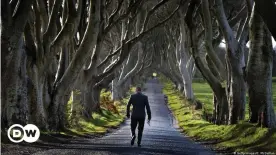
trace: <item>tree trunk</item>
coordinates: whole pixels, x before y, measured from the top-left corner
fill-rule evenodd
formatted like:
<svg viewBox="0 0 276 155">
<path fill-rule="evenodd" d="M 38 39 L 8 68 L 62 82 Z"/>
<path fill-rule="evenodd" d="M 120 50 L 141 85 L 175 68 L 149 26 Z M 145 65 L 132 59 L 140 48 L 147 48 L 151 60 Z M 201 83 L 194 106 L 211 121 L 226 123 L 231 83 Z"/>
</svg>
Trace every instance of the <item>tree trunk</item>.
<svg viewBox="0 0 276 155">
<path fill-rule="evenodd" d="M 96 112 L 101 113 L 100 100 L 100 96 L 102 88 L 98 87 L 94 87 L 92 90 L 92 102 L 93 106 L 92 108 L 92 112 Z"/>
<path fill-rule="evenodd" d="M 182 61 L 184 60 L 182 58 L 180 61 L 179 67 L 180 65 L 180 70 L 182 77 L 184 85 L 184 93 L 187 100 L 193 100 L 194 98 L 193 90 L 192 88 L 192 84 L 191 75 L 189 75 L 188 69 L 186 67 L 186 63 Z"/>
<path fill-rule="evenodd" d="M 53 94 L 50 105 L 48 109 L 48 116 L 51 116 L 48 119 L 48 121 L 49 129 L 53 131 L 57 131 L 59 128 L 59 118 L 58 114 L 59 104 L 63 101 L 61 100 L 62 96 L 55 94 L 54 96 Z"/>
<path fill-rule="evenodd" d="M 118 77 L 115 77 L 112 82 L 112 100 L 115 101 L 121 100 L 123 97 L 123 91 L 121 86 L 118 86 L 117 82 L 118 84 Z"/>
<path fill-rule="evenodd" d="M 83 112 L 82 112 L 84 117 L 88 119 L 91 118 L 92 118 L 92 110 L 94 105 L 93 104 L 92 88 L 90 85 L 90 87 L 88 86 L 87 90 L 82 91 L 81 93 L 83 96 Z"/>
<path fill-rule="evenodd" d="M 183 92 L 184 92 L 184 86 L 180 83 L 179 83 L 175 86 L 177 86 L 178 91 Z M 185 94 L 184 93 L 184 95 L 185 95 Z"/>
<path fill-rule="evenodd" d="M 68 126 L 68 119 L 66 118 L 67 108 L 66 110 L 68 102 L 70 98 L 70 93 L 68 93 L 64 95 L 61 99 L 61 101 L 59 105 L 58 112 L 59 118 L 58 116 L 59 120 L 59 129 L 60 131 L 64 131 L 66 126 Z"/>
<path fill-rule="evenodd" d="M 255 123 L 259 123 L 266 127 L 272 128 L 276 127 L 275 115 L 273 107 L 272 94 L 272 46 L 271 35 L 259 14 L 258 14 L 254 5 L 253 11 L 250 22 L 250 51 L 247 70 L 247 76 L 249 99 L 249 105 L 251 113 L 250 116 L 250 122 Z"/>
<path fill-rule="evenodd" d="M 245 90 L 245 83 L 243 73 L 243 71 L 240 64 L 240 59 L 233 55 L 232 51 L 227 51 L 227 69 L 228 73 L 227 88 L 228 99 L 229 109 L 229 124 L 236 124 L 240 118 L 239 117 L 242 110 L 242 105 L 246 104 L 245 103 L 244 97 L 246 93 Z"/>
<path fill-rule="evenodd" d="M 123 97 L 123 91 L 121 87 L 119 86 L 114 86 L 112 83 L 112 100 L 114 101 L 118 101 L 122 99 Z"/>
<path fill-rule="evenodd" d="M 34 85 L 36 92 L 35 91 L 36 99 L 36 110 L 35 114 L 36 113 L 34 122 L 36 123 L 39 128 L 46 129 L 48 128 L 47 122 L 46 111 L 44 104 L 44 86 L 46 82 L 46 78 L 42 75 L 41 76 L 36 66 L 35 65 L 33 69 L 34 73 L 34 79 L 33 77 L 34 82 Z"/>
<path fill-rule="evenodd" d="M 58 114 L 59 109 L 62 109 L 59 104 L 66 104 L 62 103 L 64 100 L 64 96 L 65 96 L 72 91 L 74 84 L 74 83 L 77 79 L 90 53 L 96 45 L 97 42 L 100 25 L 100 15 L 101 1 L 99 0 L 92 0 L 89 4 L 89 18 L 88 23 L 85 34 L 82 41 L 74 55 L 74 57 L 70 63 L 61 79 L 55 83 L 54 87 L 52 91 L 51 102 L 49 108 L 48 107 L 49 116 L 53 116 L 49 119 L 49 123 L 50 127 L 54 130 L 57 130 L 60 126 L 61 123 L 58 121 L 63 120 L 58 118 L 60 117 Z"/>
<path fill-rule="evenodd" d="M 215 118 L 216 116 L 216 120 L 215 123 L 218 124 L 227 124 L 227 119 L 229 116 L 229 112 L 227 98 L 226 93 L 224 88 L 223 87 L 220 91 L 220 93 L 216 93 L 216 97 L 217 105 L 216 103 L 217 107 L 216 108 L 217 112 Z"/>
<path fill-rule="evenodd" d="M 245 118 L 246 102 L 247 83 L 246 82 L 246 73 L 245 68 L 246 70 L 245 59 L 245 49 L 247 48 L 245 43 L 241 43 L 242 56 L 240 66 L 241 64 L 240 68 L 242 68 L 243 74 L 243 81 L 245 82 L 241 83 L 245 85 L 241 87 L 241 93 L 242 93 L 241 95 L 242 99 L 241 97 L 241 102 L 239 116 L 239 120 L 244 120 Z"/>
<path fill-rule="evenodd" d="M 67 93 L 63 95 L 58 95 L 62 93 L 57 92 L 52 98 L 50 105 L 48 108 L 48 121 L 49 129 L 53 131 L 62 131 L 64 130 L 67 123 L 66 121 L 67 121 L 65 117 L 66 108 L 66 104 L 68 103 L 70 97 L 69 93 Z M 54 103 L 59 103 L 57 104 L 52 104 Z"/>
<path fill-rule="evenodd" d="M 28 78 L 26 74 L 26 64 L 27 58 L 26 51 L 22 49 L 21 52 L 21 58 L 19 70 L 18 86 L 17 95 L 18 93 L 17 99 L 18 97 L 17 101 L 19 106 L 19 113 L 17 114 L 22 123 L 19 124 L 27 124 L 29 121 L 29 117 L 28 119 L 29 113 L 28 96 L 27 80 Z"/>
<path fill-rule="evenodd" d="M 77 89 L 73 90 L 71 94 L 72 98 L 72 103 L 70 111 L 71 115 L 69 116 L 70 120 L 76 120 L 75 118 L 80 116 L 80 111 L 81 113 L 80 109 L 81 97 L 79 90 L 75 90 Z"/>
<path fill-rule="evenodd" d="M 245 84 L 243 72 L 243 54 L 240 46 L 237 40 L 234 35 L 234 33 L 231 28 L 229 24 L 225 14 L 223 5 L 222 0 L 215 0 L 216 4 L 215 6 L 216 8 L 216 17 L 221 28 L 221 29 L 226 41 L 226 46 L 227 50 L 226 53 L 226 59 L 227 81 L 227 89 L 226 87 L 227 98 L 229 106 L 229 124 L 235 124 L 238 122 L 240 114 L 241 109 L 241 105 L 243 105 L 245 92 Z"/>
<path fill-rule="evenodd" d="M 12 125 L 13 124 L 27 124 L 26 120 L 20 113 L 22 106 L 20 100 L 20 95 L 22 88 L 21 82 L 24 82 L 24 77 L 21 77 L 17 75 L 20 73 L 21 67 L 20 67 L 22 60 L 23 36 L 21 38 L 18 45 L 17 43 L 17 47 L 12 47 L 8 44 L 9 43 L 5 44 L 6 40 L 3 41 L 2 46 L 2 52 L 6 53 L 10 51 L 9 50 L 13 49 L 13 51 L 10 55 L 10 57 L 5 57 L 7 58 L 4 63 L 5 70 L 2 70 L 2 75 L 1 79 L 2 87 L 1 96 L 2 96 L 1 100 L 1 105 L 2 111 L 1 115 L 2 119 L 2 127 L 3 129 Z M 6 49 L 3 49 L 3 45 L 4 47 Z"/>
<path fill-rule="evenodd" d="M 24 108 L 20 110 L 22 101 L 18 102 L 20 94 L 21 92 L 26 90 L 19 88 L 25 85 L 24 82 L 20 84 L 19 82 L 20 78 L 18 75 L 21 61 L 23 44 L 23 39 L 22 35 L 24 31 L 26 25 L 33 0 L 28 1 L 20 1 L 16 6 L 14 10 L 9 3 L 9 1 L 1 1 L 1 63 L 1 85 L 2 83 L 1 92 L 1 129 L 8 127 L 13 124 L 20 123 L 26 123 L 26 117 L 20 114 Z"/>
<path fill-rule="evenodd" d="M 83 106 L 84 104 L 83 110 L 83 114 L 86 119 L 92 118 L 92 112 L 101 112 L 100 105 L 100 95 L 102 88 L 98 86 L 93 86 L 96 84 L 92 83 L 90 84 L 89 84 L 87 89 L 84 91 L 82 91 L 82 94 L 84 99 Z"/>
<path fill-rule="evenodd" d="M 215 95 L 213 93 L 213 103 L 214 107 L 213 112 L 213 120 L 214 118 L 213 123 L 215 123 L 216 119 L 217 121 L 218 115 L 218 102 Z"/>
<path fill-rule="evenodd" d="M 114 91 L 111 91 L 116 94 L 114 94 L 114 99 L 118 100 L 122 99 L 125 95 L 124 91 L 125 92 L 127 92 L 131 83 L 130 82 L 132 76 L 135 76 L 136 71 L 138 70 L 143 60 L 142 61 L 142 57 L 144 53 L 143 49 L 142 44 L 141 42 L 137 42 L 133 48 L 131 49 L 133 53 L 129 54 L 129 57 L 126 62 L 121 71 L 120 76 L 118 80 L 116 80 L 115 79 L 113 84 L 115 84 L 115 80 L 117 85 L 113 85 Z"/>
<path fill-rule="evenodd" d="M 220 82 L 218 78 L 214 76 L 212 72 L 210 70 L 205 64 L 200 55 L 198 43 L 198 39 L 196 31 L 193 20 L 192 13 L 196 3 L 191 3 L 187 12 L 186 18 L 186 22 L 189 29 L 189 36 L 190 46 L 191 52 L 195 61 L 195 63 L 198 69 L 199 69 L 203 76 L 205 78 L 212 89 L 216 97 L 217 101 L 215 104 L 220 107 L 217 107 L 218 110 L 216 120 L 217 124 L 222 124 L 224 121 L 225 109 L 226 111 L 225 105 L 227 105 L 227 99 L 226 101 L 225 91 Z"/>
<path fill-rule="evenodd" d="M 180 41 L 179 46 L 177 42 L 176 45 L 176 56 L 178 63 L 179 70 L 183 81 L 184 87 L 184 93 L 187 100 L 193 100 L 194 98 L 194 96 L 192 86 L 192 76 L 190 73 L 191 67 L 189 66 L 191 62 L 191 59 L 189 62 L 187 46 L 187 38 L 185 26 L 184 16 L 181 12 L 180 14 L 181 18 L 180 23 Z"/>
<path fill-rule="evenodd" d="M 62 92 L 62 91 L 58 89 L 52 91 L 50 103 L 48 107 L 47 106 L 48 117 L 48 121 L 49 129 L 53 131 L 57 131 L 59 130 L 63 131 L 67 122 L 65 121 L 67 121 L 65 117 L 66 108 L 66 104 L 67 104 L 70 98 L 70 92 L 68 89 L 66 92 Z M 74 84 L 75 83 L 71 84 L 74 85 Z"/>
</svg>

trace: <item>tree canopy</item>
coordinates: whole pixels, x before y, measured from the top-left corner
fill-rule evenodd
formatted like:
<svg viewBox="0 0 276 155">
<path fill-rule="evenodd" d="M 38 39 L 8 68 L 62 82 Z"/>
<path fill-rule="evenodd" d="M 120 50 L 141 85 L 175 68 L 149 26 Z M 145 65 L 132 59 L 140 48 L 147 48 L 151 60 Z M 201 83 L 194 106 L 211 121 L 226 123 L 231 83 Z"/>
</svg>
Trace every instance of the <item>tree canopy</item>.
<svg viewBox="0 0 276 155">
<path fill-rule="evenodd" d="M 24 124 L 32 122 L 46 130 L 63 130 L 66 126 L 66 106 L 73 91 L 80 90 L 81 96 L 82 116 L 88 118 L 92 117 L 92 113 L 101 110 L 100 103 L 100 92 L 106 88 L 112 92 L 113 101 L 121 100 L 132 85 L 140 85 L 155 72 L 168 77 L 191 103 L 196 103 L 192 87 L 193 78 L 199 75 L 205 79 L 212 89 L 214 97 L 213 123 L 220 124 L 236 124 L 239 120 L 243 120 L 245 116 L 246 92 L 249 96 L 250 123 L 259 123 L 266 127 L 272 128 L 276 127 L 275 113 L 273 107 L 271 84 L 272 84 L 273 53 L 272 38 L 276 38 L 276 27 L 273 17 L 276 13 L 275 0 L 244 0 L 238 1 L 228 0 L 85 0 L 1 0 L 2 15 L 1 24 L 1 49 L 2 81 L 1 102 L 2 130 L 15 123 Z M 226 45 L 225 49 L 218 47 L 223 41 Z M 72 111 L 77 110 L 72 106 Z M 249 48 L 245 45 L 249 44 Z"/>
</svg>

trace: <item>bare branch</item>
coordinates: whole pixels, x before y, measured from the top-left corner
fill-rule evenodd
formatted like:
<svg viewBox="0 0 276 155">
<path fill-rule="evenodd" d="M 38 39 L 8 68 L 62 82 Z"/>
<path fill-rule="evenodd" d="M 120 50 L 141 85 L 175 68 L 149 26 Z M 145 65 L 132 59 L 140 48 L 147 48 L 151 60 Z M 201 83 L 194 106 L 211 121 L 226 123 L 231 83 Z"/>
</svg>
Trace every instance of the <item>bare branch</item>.
<svg viewBox="0 0 276 155">
<path fill-rule="evenodd" d="M 97 76 L 97 78 L 101 79 L 102 78 L 114 71 L 125 59 L 128 55 L 129 50 L 130 50 L 133 45 L 134 44 L 126 43 L 125 40 L 124 41 L 123 39 L 121 48 L 117 49 L 118 51 L 119 49 L 120 53 L 119 58 L 118 58 L 109 66 L 107 68 L 104 72 Z"/>
<path fill-rule="evenodd" d="M 222 80 L 223 79 L 224 79 L 226 75 L 225 70 L 223 66 L 224 66 L 223 64 L 216 53 L 215 53 L 212 42 L 213 35 L 212 32 L 213 31 L 212 29 L 211 16 L 209 10 L 209 5 L 208 1 L 202 1 L 202 10 L 204 18 L 205 32 L 205 45 L 208 55 L 212 61 L 215 65 L 214 66 L 216 67 L 214 67 L 217 73 L 220 74 Z"/>
<path fill-rule="evenodd" d="M 234 38 L 232 29 L 231 28 L 227 20 L 224 10 L 222 0 L 216 0 L 216 5 L 215 3 L 216 9 L 216 13 L 217 19 L 222 31 L 226 41 L 229 43 L 232 43 Z M 233 45 L 232 47 L 234 47 Z"/>
<path fill-rule="evenodd" d="M 143 32 L 147 26 L 148 24 L 149 19 L 154 12 L 163 5 L 169 1 L 170 0 L 163 0 L 160 2 L 151 9 L 147 14 L 144 21 L 143 26 L 141 31 Z"/>
<path fill-rule="evenodd" d="M 75 8 L 75 5 L 73 1 L 71 0 L 68 3 L 69 11 L 69 15 L 68 19 L 67 19 L 65 24 L 60 31 L 55 39 L 52 43 L 52 48 L 56 48 L 58 46 L 62 46 L 66 40 L 67 41 L 76 33 L 80 19 L 81 15 L 82 4 L 82 0 L 79 1 L 79 5 L 78 12 Z"/>
<path fill-rule="evenodd" d="M 143 31 L 137 36 L 128 41 L 129 43 L 129 41 L 134 42 L 138 42 L 136 41 L 140 39 L 156 28 L 162 25 L 172 18 L 178 10 L 180 6 L 178 4 L 178 7 L 165 19 L 154 26 L 150 28 L 145 31 Z"/>
<path fill-rule="evenodd" d="M 54 37 L 55 37 L 53 33 L 54 33 L 53 29 L 54 29 L 56 24 L 56 20 L 58 17 L 58 12 L 60 7 L 62 3 L 62 0 L 55 0 L 52 11 L 51 12 L 51 13 L 48 25 L 45 33 L 43 37 L 43 40 L 46 42 L 50 43 Z"/>
<path fill-rule="evenodd" d="M 36 4 L 38 9 L 39 14 L 36 15 L 40 15 L 43 22 L 42 32 L 45 33 L 46 29 L 47 29 L 47 25 L 49 21 L 48 20 L 49 18 L 47 13 L 46 6 L 44 2 L 44 0 L 36 0 Z"/>
<path fill-rule="evenodd" d="M 247 40 L 248 38 L 249 40 L 249 21 L 251 16 L 253 5 L 253 4 L 252 0 L 248 0 L 246 1 L 247 3 L 247 9 L 248 7 L 247 11 L 248 9 L 247 17 L 245 21 L 242 26 L 242 29 L 240 33 L 237 38 L 239 43 L 242 44 L 246 44 Z"/>
<path fill-rule="evenodd" d="M 33 60 L 35 60 L 36 56 L 36 48 L 34 43 L 35 43 L 34 37 L 32 35 L 30 24 L 28 21 L 25 28 L 24 37 L 25 35 L 25 42 L 27 50 L 26 51 L 28 56 L 32 57 Z"/>
<path fill-rule="evenodd" d="M 111 49 L 107 57 L 105 57 L 105 58 L 97 67 L 97 68 L 101 68 L 103 65 L 107 63 L 107 61 L 120 52 L 120 50 L 118 50 L 114 52 L 113 53 Z"/>
<path fill-rule="evenodd" d="M 25 26 L 27 20 L 29 15 L 29 13 L 31 9 L 31 5 L 33 4 L 34 0 L 30 0 L 26 1 L 20 0 L 22 1 L 18 1 L 17 5 L 17 9 L 14 10 L 13 17 L 13 23 L 14 21 L 13 25 L 15 25 L 19 24 L 21 26 Z M 23 28 L 24 30 L 24 27 Z"/>
<path fill-rule="evenodd" d="M 97 79 L 97 81 L 95 82 L 97 82 L 94 86 L 94 87 L 98 87 L 105 83 L 107 80 L 107 82 L 111 81 L 115 78 L 115 74 L 113 73 L 112 73 L 108 75 L 102 79 Z"/>
<path fill-rule="evenodd" d="M 35 32 L 37 47 L 37 51 L 36 58 L 38 61 L 42 60 L 44 55 L 42 43 L 42 39 L 41 32 L 42 34 L 41 27 L 43 27 L 41 23 L 40 13 L 37 5 L 39 4 L 35 3 L 34 4 L 35 20 Z"/>
<path fill-rule="evenodd" d="M 245 5 L 236 15 L 237 16 L 235 16 L 229 20 L 229 25 L 232 27 L 236 25 L 241 19 L 245 17 L 247 12 L 246 7 Z"/>
<path fill-rule="evenodd" d="M 55 84 L 56 88 L 56 90 L 61 92 L 65 92 L 72 89 L 73 85 L 69 85 L 72 83 L 76 80 L 78 76 L 90 53 L 89 51 L 91 51 L 95 46 L 97 42 L 98 35 L 100 27 L 100 15 L 101 1 L 99 0 L 90 0 L 88 25 L 83 39 L 73 58 L 65 72 L 61 79 Z"/>
<path fill-rule="evenodd" d="M 108 19 L 108 23 L 106 27 L 109 27 L 112 23 L 114 19 L 114 18 L 118 13 L 122 6 L 124 0 L 118 0 L 118 6 L 117 7 L 113 12 Z"/>
<path fill-rule="evenodd" d="M 144 64 L 145 66 L 144 62 L 136 72 L 135 74 L 138 74 L 142 72 L 143 69 L 144 71 Z"/>
<path fill-rule="evenodd" d="M 122 45 L 114 52 L 116 52 L 120 51 L 120 55 L 118 59 L 110 66 L 109 66 L 107 70 L 103 73 L 97 76 L 97 78 L 102 78 L 114 71 L 124 60 L 127 56 L 129 51 L 136 42 L 137 42 L 143 37 L 156 28 L 160 26 L 169 20 L 176 13 L 180 6 L 178 4 L 178 7 L 165 19 L 154 26 L 145 31 L 142 32 L 137 36 L 127 41 L 125 41 L 126 37 L 125 35 L 123 42 L 122 40 Z M 126 34 L 128 33 L 127 31 Z"/>
<path fill-rule="evenodd" d="M 107 32 L 109 32 L 111 28 L 122 20 L 129 16 L 129 15 L 134 8 L 135 10 L 135 6 L 136 8 L 138 4 L 139 5 L 143 0 L 139 1 L 137 1 L 134 3 L 129 7 L 128 8 L 126 12 L 127 13 L 125 13 L 119 17 L 114 21 L 112 22 L 104 28 L 103 35 L 107 34 Z"/>
</svg>

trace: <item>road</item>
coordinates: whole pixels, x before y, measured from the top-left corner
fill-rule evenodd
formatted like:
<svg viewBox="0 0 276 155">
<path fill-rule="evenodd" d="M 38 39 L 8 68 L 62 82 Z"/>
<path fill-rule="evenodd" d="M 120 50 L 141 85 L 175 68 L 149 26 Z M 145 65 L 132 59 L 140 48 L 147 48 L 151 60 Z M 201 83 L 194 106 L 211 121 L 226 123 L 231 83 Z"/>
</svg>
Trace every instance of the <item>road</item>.
<svg viewBox="0 0 276 155">
<path fill-rule="evenodd" d="M 146 91 L 144 92 L 148 97 L 152 112 L 152 120 L 150 126 L 147 124 L 145 124 L 144 134 L 142 139 L 141 148 L 137 147 L 136 143 L 132 147 L 130 144 L 130 120 L 127 120 L 125 124 L 121 128 L 110 134 L 101 138 L 85 140 L 76 140 L 69 143 L 71 144 L 60 144 L 58 148 L 56 146 L 52 149 L 41 151 L 34 153 L 36 155 L 92 155 L 139 155 L 137 154 L 146 155 L 169 155 L 173 154 L 186 155 L 210 155 L 215 153 L 201 145 L 197 144 L 179 132 L 175 127 L 175 122 L 167 107 L 164 102 L 164 96 L 162 93 L 162 85 L 158 84 L 158 80 L 149 80 L 146 84 Z"/>
</svg>

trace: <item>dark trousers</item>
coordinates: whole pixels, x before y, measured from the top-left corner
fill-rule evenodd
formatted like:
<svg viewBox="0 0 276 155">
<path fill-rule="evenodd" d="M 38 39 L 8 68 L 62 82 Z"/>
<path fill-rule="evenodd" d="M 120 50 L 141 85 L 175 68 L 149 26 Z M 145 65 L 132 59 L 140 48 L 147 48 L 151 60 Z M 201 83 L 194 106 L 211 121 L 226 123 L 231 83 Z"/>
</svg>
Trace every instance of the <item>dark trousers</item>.
<svg viewBox="0 0 276 155">
<path fill-rule="evenodd" d="M 131 117 L 131 128 L 132 136 L 135 136 L 135 131 L 138 123 L 138 142 L 140 145 L 141 141 L 143 132 L 145 120 L 145 118 L 135 118 Z"/>
</svg>

